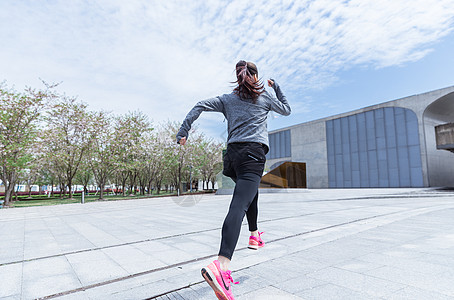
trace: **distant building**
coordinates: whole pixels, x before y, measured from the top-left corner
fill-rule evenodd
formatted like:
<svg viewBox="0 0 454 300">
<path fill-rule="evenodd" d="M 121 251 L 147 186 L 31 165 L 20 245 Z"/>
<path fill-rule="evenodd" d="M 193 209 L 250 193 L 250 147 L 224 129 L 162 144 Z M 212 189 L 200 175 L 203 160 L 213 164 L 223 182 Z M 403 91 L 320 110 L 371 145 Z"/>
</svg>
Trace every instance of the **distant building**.
<svg viewBox="0 0 454 300">
<path fill-rule="evenodd" d="M 425 187 L 454 186 L 454 154 L 448 151 L 453 151 L 454 121 L 454 86 L 379 104 L 354 111 L 269 132 L 270 151 L 267 155 L 267 170 L 272 170 L 284 162 L 302 162 L 306 164 L 307 188 L 361 188 L 384 187 Z"/>
</svg>

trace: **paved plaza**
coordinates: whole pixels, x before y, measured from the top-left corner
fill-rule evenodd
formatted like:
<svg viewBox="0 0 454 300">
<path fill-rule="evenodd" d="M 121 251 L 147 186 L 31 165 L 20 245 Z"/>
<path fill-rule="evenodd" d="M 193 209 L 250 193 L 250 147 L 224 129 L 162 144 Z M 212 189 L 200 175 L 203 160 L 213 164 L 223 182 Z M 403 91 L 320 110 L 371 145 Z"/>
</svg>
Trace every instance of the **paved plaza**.
<svg viewBox="0 0 454 300">
<path fill-rule="evenodd" d="M 241 282 L 232 289 L 237 299 L 454 299 L 454 191 L 434 189 L 358 189 L 354 190 L 305 190 L 292 193 L 262 193 L 259 199 L 259 230 L 264 232 L 265 248 L 256 251 L 247 249 L 248 234 L 245 221 L 231 266 L 233 280 Z M 220 240 L 220 230 L 231 196 L 204 195 L 62 205 L 57 206 L 8 209 L 0 209 L 0 299 L 171 299 L 216 299 L 211 289 L 202 279 L 200 270 L 216 257 Z"/>
</svg>

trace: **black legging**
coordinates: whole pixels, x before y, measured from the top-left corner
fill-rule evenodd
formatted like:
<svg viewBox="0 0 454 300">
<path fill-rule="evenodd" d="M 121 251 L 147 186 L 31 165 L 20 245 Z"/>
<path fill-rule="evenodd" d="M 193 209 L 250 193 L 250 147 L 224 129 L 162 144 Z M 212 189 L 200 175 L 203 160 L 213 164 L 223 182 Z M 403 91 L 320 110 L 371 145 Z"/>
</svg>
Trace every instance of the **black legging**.
<svg viewBox="0 0 454 300">
<path fill-rule="evenodd" d="M 231 259 L 238 240 L 241 229 L 241 225 L 245 215 L 246 215 L 250 231 L 257 231 L 258 203 L 258 190 L 265 161 L 265 157 L 264 150 L 260 144 L 254 143 L 239 143 L 233 145 L 229 144 L 224 162 L 224 174 L 232 178 L 236 184 L 228 213 L 223 223 L 221 245 L 219 255 Z"/>
</svg>

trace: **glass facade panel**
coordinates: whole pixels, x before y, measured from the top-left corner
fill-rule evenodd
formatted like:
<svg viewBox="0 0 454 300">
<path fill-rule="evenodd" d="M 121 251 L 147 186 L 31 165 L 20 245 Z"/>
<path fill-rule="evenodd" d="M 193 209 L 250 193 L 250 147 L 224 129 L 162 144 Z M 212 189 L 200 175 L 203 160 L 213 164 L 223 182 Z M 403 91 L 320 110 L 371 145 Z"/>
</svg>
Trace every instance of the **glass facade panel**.
<svg viewBox="0 0 454 300">
<path fill-rule="evenodd" d="M 286 130 L 270 134 L 269 135 L 269 151 L 267 155 L 267 159 L 274 159 L 278 158 L 291 157 L 291 139 L 290 130 Z"/>
<path fill-rule="evenodd" d="M 422 187 L 423 183 L 418 124 L 417 118 L 413 111 L 398 107 L 387 107 L 332 120 L 326 122 L 326 133 L 327 141 L 329 186 L 342 188 L 353 187 Z"/>
</svg>

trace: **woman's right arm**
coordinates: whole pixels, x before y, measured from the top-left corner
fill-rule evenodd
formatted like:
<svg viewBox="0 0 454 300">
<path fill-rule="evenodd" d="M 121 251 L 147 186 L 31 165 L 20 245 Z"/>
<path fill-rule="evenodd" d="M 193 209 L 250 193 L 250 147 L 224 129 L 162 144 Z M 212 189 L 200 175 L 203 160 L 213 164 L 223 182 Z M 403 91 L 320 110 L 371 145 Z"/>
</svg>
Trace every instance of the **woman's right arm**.
<svg viewBox="0 0 454 300">
<path fill-rule="evenodd" d="M 288 116 L 291 112 L 291 109 L 289 105 L 285 95 L 282 92 L 279 85 L 272 79 L 268 80 L 268 85 L 273 88 L 276 94 L 277 99 L 273 98 L 272 96 L 271 103 L 271 110 L 276 112 L 282 115 Z"/>
<path fill-rule="evenodd" d="M 191 110 L 187 115 L 182 124 L 176 136 L 177 142 L 178 144 L 183 137 L 184 139 L 181 144 L 184 145 L 188 137 L 189 130 L 191 129 L 192 124 L 200 115 L 204 111 L 209 111 L 222 112 L 224 111 L 224 107 L 220 97 L 212 98 L 198 102 Z"/>
</svg>

